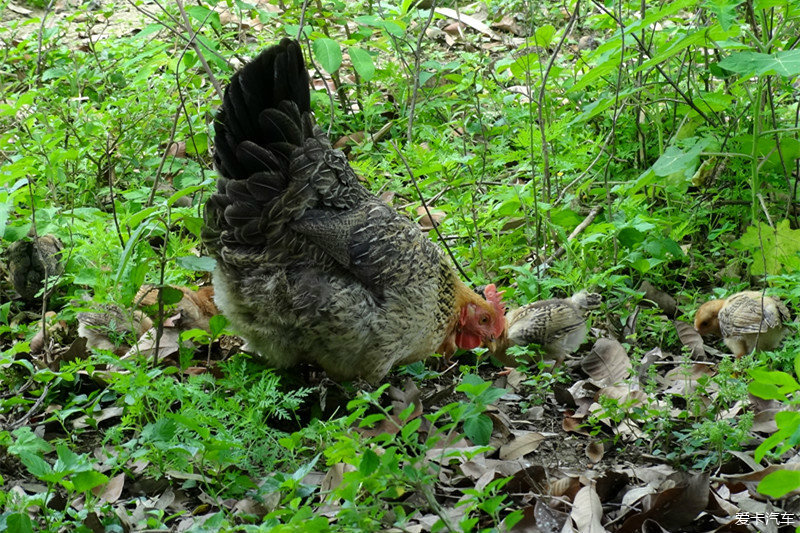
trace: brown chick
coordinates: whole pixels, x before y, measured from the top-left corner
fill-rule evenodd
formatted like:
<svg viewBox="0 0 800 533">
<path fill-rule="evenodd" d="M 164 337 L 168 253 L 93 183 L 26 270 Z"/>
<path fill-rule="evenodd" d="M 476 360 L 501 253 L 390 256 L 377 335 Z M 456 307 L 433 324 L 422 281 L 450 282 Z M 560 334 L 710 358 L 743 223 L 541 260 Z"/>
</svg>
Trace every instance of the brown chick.
<svg viewBox="0 0 800 533">
<path fill-rule="evenodd" d="M 780 300 L 757 291 L 744 291 L 733 295 L 725 299 L 712 300 L 701 305 L 695 316 L 695 329 L 703 336 L 711 334 L 722 337 L 724 342 L 737 358 L 756 349 L 763 350 L 772 350 L 778 347 L 788 330 L 783 324 L 791 319 L 788 309 Z"/>
<path fill-rule="evenodd" d="M 9 269 L 12 283 L 15 289 L 25 301 L 31 302 L 37 299 L 36 295 L 44 286 L 44 281 L 47 277 L 61 275 L 64 269 L 61 259 L 61 253 L 63 246 L 60 240 L 52 235 L 46 235 L 30 240 L 22 240 L 15 242 L 9 247 L 8 256 Z"/>
<path fill-rule="evenodd" d="M 534 302 L 510 311 L 506 314 L 507 336 L 499 340 L 496 347 L 490 347 L 493 355 L 506 364 L 514 363 L 506 355 L 507 348 L 514 345 L 525 346 L 534 343 L 542 345 L 548 357 L 554 359 L 557 365 L 561 364 L 568 354 L 573 353 L 584 341 L 587 331 L 586 323 L 583 317 L 587 311 L 598 307 L 603 299 L 599 294 L 581 291 L 567 299 L 551 299 Z"/>
<path fill-rule="evenodd" d="M 102 311 L 78 313 L 78 335 L 87 339 L 87 347 L 111 351 L 120 357 L 128 352 L 131 346 L 147 331 L 153 326 L 152 321 L 143 313 L 137 310 L 130 314 L 125 312 L 115 305 L 105 305 Z"/>
<path fill-rule="evenodd" d="M 210 330 L 209 320 L 219 312 L 213 300 L 214 294 L 214 286 L 204 286 L 195 291 L 181 286 L 172 286 L 172 288 L 179 290 L 183 293 L 183 298 L 174 306 L 179 314 L 177 326 L 182 330 L 197 329 Z M 146 284 L 141 287 L 134 300 L 139 306 L 146 306 L 157 305 L 158 291 L 153 285 Z M 174 321 L 168 325 L 173 326 Z"/>
</svg>

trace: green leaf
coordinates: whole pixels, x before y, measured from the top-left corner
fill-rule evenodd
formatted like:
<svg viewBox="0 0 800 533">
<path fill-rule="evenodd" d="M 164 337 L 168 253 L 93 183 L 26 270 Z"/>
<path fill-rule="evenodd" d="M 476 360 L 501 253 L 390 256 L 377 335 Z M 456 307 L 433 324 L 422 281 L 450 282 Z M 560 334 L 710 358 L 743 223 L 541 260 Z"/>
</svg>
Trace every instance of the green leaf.
<svg viewBox="0 0 800 533">
<path fill-rule="evenodd" d="M 766 475 L 757 486 L 757 491 L 772 498 L 779 498 L 800 487 L 800 471 L 794 470 L 777 470 Z"/>
<path fill-rule="evenodd" d="M 50 481 L 57 481 L 57 479 L 53 480 L 49 479 L 53 475 L 53 470 L 50 464 L 46 462 L 43 458 L 37 455 L 34 455 L 28 452 L 19 453 L 20 460 L 30 473 L 35 477 L 41 480 Z"/>
<path fill-rule="evenodd" d="M 54 67 L 44 71 L 42 74 L 42 81 L 48 81 L 52 79 L 61 78 L 67 76 L 69 72 L 67 69 L 60 67 Z"/>
<path fill-rule="evenodd" d="M 771 371 L 760 368 L 753 368 L 748 371 L 749 375 L 757 382 L 774 385 L 781 387 L 788 387 L 788 392 L 794 392 L 800 389 L 800 385 L 790 374 L 779 371 Z"/>
<path fill-rule="evenodd" d="M 699 163 L 699 155 L 707 144 L 707 142 L 699 141 L 694 143 L 687 149 L 682 149 L 676 146 L 669 146 L 653 165 L 653 170 L 657 176 L 665 177 L 675 174 L 680 174 L 687 177 L 691 177 L 695 172 Z"/>
<path fill-rule="evenodd" d="M 210 332 L 213 338 L 217 338 L 223 331 L 228 324 L 227 318 L 222 315 L 214 315 L 209 321 L 209 326 Z"/>
<path fill-rule="evenodd" d="M 737 7 L 744 2 L 742 0 L 706 0 L 703 5 L 704 8 L 714 13 L 723 30 L 727 31 L 734 23 L 736 21 Z"/>
<path fill-rule="evenodd" d="M 534 38 L 536 45 L 544 48 L 548 47 L 551 43 L 555 34 L 555 27 L 549 24 L 538 27 L 535 32 Z"/>
<path fill-rule="evenodd" d="M 352 63 L 355 70 L 363 81 L 367 82 L 371 80 L 375 73 L 375 66 L 371 55 L 366 51 L 360 48 L 349 46 L 348 51 Z"/>
<path fill-rule="evenodd" d="M 635 228 L 628 226 L 630 227 L 625 227 L 620 230 L 617 237 L 621 245 L 627 248 L 632 248 L 645 240 L 645 234 Z"/>
<path fill-rule="evenodd" d="M 481 414 L 469 418 L 465 420 L 463 425 L 465 434 L 475 445 L 484 445 L 488 444 L 491 436 L 492 428 L 492 421 L 486 414 Z"/>
<path fill-rule="evenodd" d="M 71 479 L 74 485 L 74 489 L 78 492 L 86 492 L 96 487 L 104 484 L 108 482 L 109 478 L 105 475 L 94 470 L 89 470 L 80 472 L 73 475 Z"/>
<path fill-rule="evenodd" d="M 728 57 L 719 62 L 719 66 L 729 71 L 744 75 L 754 74 L 758 75 L 775 74 L 787 77 L 797 76 L 800 72 L 800 50 L 779 51 L 773 54 L 767 54 L 749 51 L 734 52 Z"/>
<path fill-rule="evenodd" d="M 774 229 L 765 223 L 760 223 L 755 226 L 749 226 L 742 237 L 733 243 L 733 246 L 739 249 L 751 252 L 754 259 L 750 269 L 751 275 L 760 276 L 766 274 L 778 274 L 800 270 L 800 229 L 796 230 L 791 229 L 789 220 L 785 219 L 778 222 Z"/>
<path fill-rule="evenodd" d="M 340 67 L 342 60 L 342 52 L 339 44 L 331 39 L 325 38 L 318 38 L 313 43 L 312 47 L 316 58 L 320 63 L 323 69 L 330 74 L 335 73 Z"/>
<path fill-rule="evenodd" d="M 12 432 L 12 434 L 16 439 L 14 444 L 8 447 L 8 452 L 15 455 L 19 455 L 23 453 L 35 454 L 37 455 L 50 452 L 53 448 L 48 442 L 35 435 L 29 426 L 24 426 Z M 28 367 L 32 372 L 34 368 Z"/>
<path fill-rule="evenodd" d="M 169 197 L 167 201 L 167 205 L 171 206 L 179 199 L 185 196 L 190 195 L 199 190 L 201 190 L 206 186 L 202 185 L 195 185 L 187 187 L 176 192 Z"/>
<path fill-rule="evenodd" d="M 153 423 L 147 424 L 142 431 L 142 437 L 148 440 L 159 442 L 168 442 L 172 440 L 177 433 L 177 422 L 171 419 L 163 418 Z"/>
<path fill-rule="evenodd" d="M 161 297 L 164 305 L 173 305 L 179 303 L 183 298 L 183 292 L 180 290 L 170 286 L 167 286 L 162 289 L 161 293 Z"/>
<path fill-rule="evenodd" d="M 380 460 L 376 453 L 372 449 L 367 449 L 362 455 L 361 461 L 358 469 L 361 474 L 365 476 L 369 476 L 375 472 L 380 464 Z"/>
<path fill-rule="evenodd" d="M 188 270 L 196 271 L 211 272 L 216 268 L 216 261 L 213 257 L 203 256 L 199 257 L 195 256 L 183 256 L 177 258 L 176 261 L 179 266 Z"/>
<path fill-rule="evenodd" d="M 32 522 L 27 513 L 12 513 L 5 517 L 6 532 L 11 533 L 33 533 Z"/>
</svg>

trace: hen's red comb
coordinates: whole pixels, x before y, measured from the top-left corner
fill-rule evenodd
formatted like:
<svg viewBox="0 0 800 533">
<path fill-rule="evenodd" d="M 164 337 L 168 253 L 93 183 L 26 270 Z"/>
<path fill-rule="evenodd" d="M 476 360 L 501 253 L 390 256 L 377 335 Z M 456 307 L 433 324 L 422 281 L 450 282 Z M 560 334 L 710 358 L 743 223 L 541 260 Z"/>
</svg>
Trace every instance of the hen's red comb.
<svg viewBox="0 0 800 533">
<path fill-rule="evenodd" d="M 501 335 L 505 327 L 505 321 L 504 317 L 505 309 L 505 305 L 502 300 L 503 291 L 497 291 L 495 284 L 489 284 L 484 289 L 484 295 L 487 301 L 493 305 L 497 313 L 497 317 L 493 325 L 495 335 Z"/>
</svg>

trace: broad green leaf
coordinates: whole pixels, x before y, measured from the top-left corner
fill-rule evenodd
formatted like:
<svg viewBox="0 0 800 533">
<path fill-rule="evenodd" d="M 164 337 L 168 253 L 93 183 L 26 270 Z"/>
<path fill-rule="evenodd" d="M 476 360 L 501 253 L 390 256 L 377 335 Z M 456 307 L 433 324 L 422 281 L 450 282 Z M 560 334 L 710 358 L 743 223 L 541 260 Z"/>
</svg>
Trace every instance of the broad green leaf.
<svg viewBox="0 0 800 533">
<path fill-rule="evenodd" d="M 348 49 L 349 55 L 354 68 L 363 81 L 369 81 L 373 78 L 375 71 L 374 63 L 371 55 L 366 51 L 360 48 L 350 46 Z"/>
<path fill-rule="evenodd" d="M 228 321 L 222 314 L 211 317 L 209 321 L 209 326 L 211 335 L 216 338 L 222 333 L 224 329 L 228 324 Z"/>
<path fill-rule="evenodd" d="M 375 472 L 380 464 L 380 460 L 375 452 L 368 448 L 362 455 L 358 470 L 363 476 L 369 476 Z"/>
<path fill-rule="evenodd" d="M 465 420 L 463 424 L 465 434 L 475 445 L 484 445 L 488 444 L 491 436 L 492 428 L 492 421 L 486 414 L 479 414 L 481 415 L 471 417 Z"/>
<path fill-rule="evenodd" d="M 800 50 L 792 50 L 767 54 L 750 51 L 742 51 L 733 53 L 719 63 L 720 67 L 739 74 L 746 75 L 753 73 L 757 75 L 773 74 L 773 73 L 787 77 L 797 76 L 800 72 Z"/>
<path fill-rule="evenodd" d="M 340 67 L 342 60 L 342 52 L 339 44 L 331 39 L 325 38 L 318 38 L 313 43 L 312 47 L 316 58 L 319 62 L 324 70 L 330 74 L 335 73 Z"/>
<path fill-rule="evenodd" d="M 87 470 L 74 474 L 71 478 L 75 491 L 83 493 L 108 482 L 109 478 L 105 475 L 94 470 Z"/>
<path fill-rule="evenodd" d="M 737 8 L 745 0 L 706 0 L 703 5 L 703 7 L 715 14 L 717 20 L 723 29 L 726 31 L 736 22 Z"/>
<path fill-rule="evenodd" d="M 551 43 L 555 34 L 555 29 L 551 24 L 546 24 L 541 26 L 536 29 L 534 36 L 535 42 L 537 46 L 544 47 L 548 47 Z"/>
<path fill-rule="evenodd" d="M 755 226 L 749 226 L 742 237 L 733 243 L 733 247 L 752 252 L 753 262 L 750 269 L 751 274 L 758 276 L 769 274 L 778 274 L 784 271 L 789 272 L 800 270 L 800 229 L 796 230 L 791 229 L 789 220 L 785 219 L 778 222 L 774 229 L 765 223 L 760 223 Z"/>
<path fill-rule="evenodd" d="M 788 392 L 792 392 L 800 390 L 800 385 L 790 374 L 779 371 L 769 371 L 762 368 L 753 368 L 748 371 L 749 375 L 757 382 L 783 387 L 788 387 Z"/>
<path fill-rule="evenodd" d="M 183 268 L 194 271 L 211 272 L 216 268 L 216 261 L 213 257 L 205 256 L 198 257 L 196 256 L 183 256 L 176 259 L 177 264 Z"/>
<path fill-rule="evenodd" d="M 33 533 L 31 517 L 29 517 L 27 513 L 13 513 L 5 516 L 5 521 L 6 531 L 9 533 Z"/>
<path fill-rule="evenodd" d="M 617 237 L 621 245 L 627 248 L 632 248 L 645 240 L 645 235 L 640 231 L 632 227 L 625 227 L 620 230 Z"/>
<path fill-rule="evenodd" d="M 202 185 L 195 185 L 187 187 L 176 192 L 169 197 L 167 201 L 167 205 L 172 206 L 177 200 L 181 198 L 192 194 L 200 190 L 201 190 L 206 186 Z"/>
<path fill-rule="evenodd" d="M 59 479 L 50 479 L 53 474 L 53 470 L 50 464 L 46 462 L 43 458 L 28 452 L 23 452 L 19 454 L 20 460 L 30 473 L 37 478 L 44 481 L 56 481 Z"/>
<path fill-rule="evenodd" d="M 772 498 L 779 498 L 796 489 L 800 488 L 800 471 L 796 470 L 777 470 L 766 475 L 757 486 L 757 491 Z"/>
</svg>

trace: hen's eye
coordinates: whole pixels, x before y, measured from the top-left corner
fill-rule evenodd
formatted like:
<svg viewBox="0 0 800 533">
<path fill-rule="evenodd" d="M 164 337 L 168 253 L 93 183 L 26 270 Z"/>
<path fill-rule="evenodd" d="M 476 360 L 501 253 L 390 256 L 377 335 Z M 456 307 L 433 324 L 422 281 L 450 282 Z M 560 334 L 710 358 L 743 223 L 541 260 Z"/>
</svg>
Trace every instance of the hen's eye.
<svg viewBox="0 0 800 533">
<path fill-rule="evenodd" d="M 488 323 L 489 319 L 489 317 L 485 315 L 481 317 L 480 322 L 481 324 L 485 324 Z"/>
</svg>

